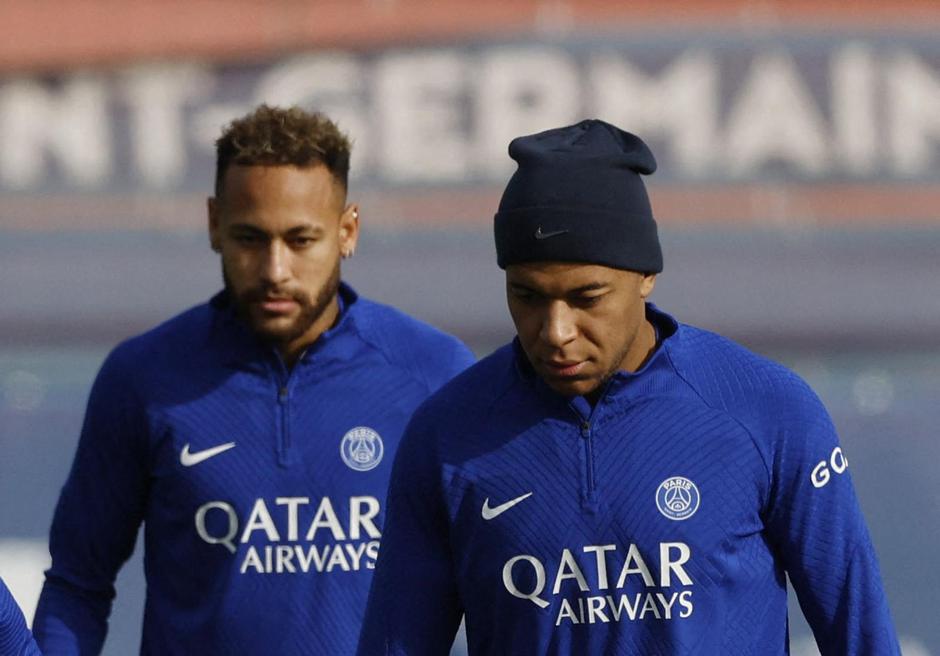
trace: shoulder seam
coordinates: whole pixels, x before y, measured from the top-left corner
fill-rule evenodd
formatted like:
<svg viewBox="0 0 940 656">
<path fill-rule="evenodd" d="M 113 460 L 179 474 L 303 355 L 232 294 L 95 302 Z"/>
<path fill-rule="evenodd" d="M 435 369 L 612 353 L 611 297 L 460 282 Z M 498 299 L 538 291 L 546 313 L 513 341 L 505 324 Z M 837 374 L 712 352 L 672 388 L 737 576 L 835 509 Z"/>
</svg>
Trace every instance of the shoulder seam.
<svg viewBox="0 0 940 656">
<path fill-rule="evenodd" d="M 138 367 L 122 364 L 121 368 L 133 373 L 123 377 L 126 382 L 125 387 L 134 401 L 134 421 L 138 424 L 137 428 L 144 434 L 137 438 L 143 442 L 142 454 L 145 462 L 143 464 L 146 471 L 151 471 L 153 464 L 153 437 L 151 433 L 151 423 L 147 417 L 149 404 L 145 402 L 145 396 L 141 393 L 139 377 L 137 375 Z M 119 349 L 126 350 L 130 349 L 129 343 L 133 340 L 141 339 L 142 335 L 128 339 L 121 343 L 112 350 L 111 354 L 115 356 Z M 120 356 L 122 359 L 127 356 L 122 352 Z"/>
<path fill-rule="evenodd" d="M 509 379 L 499 390 L 488 396 L 482 404 L 478 415 L 481 422 L 492 414 L 493 409 L 500 400 L 508 394 L 510 390 L 520 383 L 518 377 L 513 375 L 511 371 Z M 447 382 L 433 394 L 430 398 L 435 399 L 440 396 L 443 391 L 447 391 L 451 386 L 469 371 L 485 361 L 485 359 L 476 363 Z M 514 363 L 510 361 L 508 366 L 513 367 Z"/>
<path fill-rule="evenodd" d="M 380 354 L 388 365 L 407 373 L 413 379 L 419 382 L 427 393 L 431 392 L 432 388 L 428 380 L 419 371 L 392 360 L 384 348 L 368 337 L 364 333 L 361 326 L 356 325 L 356 334 L 360 340 L 373 350 Z"/>
<path fill-rule="evenodd" d="M 764 467 L 767 478 L 767 497 L 764 501 L 764 507 L 769 501 L 771 492 L 773 488 L 773 478 L 772 469 L 770 465 L 767 461 L 757 439 L 747 425 L 737 417 L 725 409 L 716 407 L 706 399 L 697 388 L 683 375 L 672 356 L 671 349 L 667 344 L 666 354 L 676 374 L 705 405 L 715 411 L 724 414 L 741 427 L 752 442 Z"/>
</svg>

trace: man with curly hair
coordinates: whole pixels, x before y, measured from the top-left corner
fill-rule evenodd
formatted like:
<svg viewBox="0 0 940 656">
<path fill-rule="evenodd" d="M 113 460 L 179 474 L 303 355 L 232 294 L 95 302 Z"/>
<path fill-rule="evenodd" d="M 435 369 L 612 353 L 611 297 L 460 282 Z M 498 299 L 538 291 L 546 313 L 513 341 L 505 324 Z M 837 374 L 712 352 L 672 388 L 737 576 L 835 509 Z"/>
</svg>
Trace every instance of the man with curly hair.
<svg viewBox="0 0 940 656">
<path fill-rule="evenodd" d="M 41 648 L 49 654 L 97 654 L 104 642 L 117 571 L 132 552 L 138 528 L 143 523 L 147 591 L 141 651 L 146 654 L 353 654 L 383 527 L 383 505 L 392 457 L 410 414 L 424 398 L 473 361 L 462 343 L 389 307 L 361 298 L 341 280 L 340 261 L 353 255 L 359 234 L 359 207 L 346 199 L 350 151 L 349 140 L 322 114 L 263 106 L 231 124 L 217 142 L 215 196 L 207 200 L 210 246 L 220 255 L 225 289 L 209 301 L 116 348 L 106 360 L 93 387 L 75 460 L 57 507 L 49 541 L 52 558 L 33 628 Z"/>
</svg>

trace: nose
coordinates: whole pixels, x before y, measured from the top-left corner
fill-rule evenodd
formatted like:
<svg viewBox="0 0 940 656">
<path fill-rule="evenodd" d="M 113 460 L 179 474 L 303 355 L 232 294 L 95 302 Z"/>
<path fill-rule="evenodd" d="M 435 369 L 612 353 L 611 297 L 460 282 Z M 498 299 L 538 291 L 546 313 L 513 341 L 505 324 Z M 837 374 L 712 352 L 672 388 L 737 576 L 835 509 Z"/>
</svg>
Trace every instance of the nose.
<svg viewBox="0 0 940 656">
<path fill-rule="evenodd" d="M 577 335 L 577 327 L 573 311 L 567 304 L 561 301 L 554 301 L 548 305 L 547 310 L 542 320 L 539 337 L 542 342 L 554 348 L 560 348 L 575 339 Z"/>
<path fill-rule="evenodd" d="M 272 240 L 268 247 L 262 266 L 261 274 L 265 282 L 274 285 L 282 284 L 290 279 L 290 251 L 284 243 L 278 240 Z"/>
</svg>

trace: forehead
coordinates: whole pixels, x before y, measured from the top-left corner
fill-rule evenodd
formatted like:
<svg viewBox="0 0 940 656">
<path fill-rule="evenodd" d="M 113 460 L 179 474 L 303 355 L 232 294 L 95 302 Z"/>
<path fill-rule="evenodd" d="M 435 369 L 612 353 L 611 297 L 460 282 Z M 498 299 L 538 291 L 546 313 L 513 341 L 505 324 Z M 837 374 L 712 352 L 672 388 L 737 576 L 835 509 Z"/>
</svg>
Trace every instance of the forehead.
<svg viewBox="0 0 940 656">
<path fill-rule="evenodd" d="M 327 168 L 321 164 L 303 167 L 288 165 L 236 165 L 227 168 L 224 174 L 219 200 L 229 210 L 282 207 L 305 207 L 313 211 L 323 211 L 341 204 L 343 200 L 341 186 Z"/>
<path fill-rule="evenodd" d="M 506 267 L 506 279 L 508 285 L 518 285 L 552 295 L 561 295 L 585 288 L 617 285 L 634 277 L 642 277 L 638 273 L 607 267 L 602 265 L 564 262 L 538 262 L 534 263 L 514 264 Z"/>
</svg>

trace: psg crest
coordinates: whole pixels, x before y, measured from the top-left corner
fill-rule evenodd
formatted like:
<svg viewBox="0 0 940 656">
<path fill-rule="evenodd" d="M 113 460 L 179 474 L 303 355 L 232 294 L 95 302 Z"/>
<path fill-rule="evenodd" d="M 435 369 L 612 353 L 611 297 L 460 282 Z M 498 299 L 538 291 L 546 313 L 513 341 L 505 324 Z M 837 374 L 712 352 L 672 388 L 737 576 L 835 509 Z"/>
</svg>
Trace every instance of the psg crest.
<svg viewBox="0 0 940 656">
<path fill-rule="evenodd" d="M 375 468 L 382 460 L 384 449 L 382 440 L 379 434 L 371 428 L 361 426 L 352 429 L 343 436 L 340 447 L 340 454 L 345 464 L 353 470 L 365 472 Z"/>
<path fill-rule="evenodd" d="M 672 520 L 679 521 L 687 519 L 697 511 L 700 503 L 700 494 L 695 484 L 687 478 L 676 476 L 667 479 L 661 483 L 657 490 L 656 497 L 656 504 L 661 514 Z"/>
</svg>

